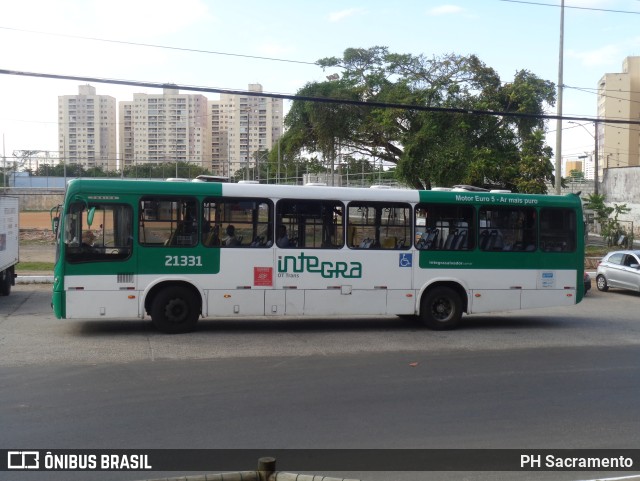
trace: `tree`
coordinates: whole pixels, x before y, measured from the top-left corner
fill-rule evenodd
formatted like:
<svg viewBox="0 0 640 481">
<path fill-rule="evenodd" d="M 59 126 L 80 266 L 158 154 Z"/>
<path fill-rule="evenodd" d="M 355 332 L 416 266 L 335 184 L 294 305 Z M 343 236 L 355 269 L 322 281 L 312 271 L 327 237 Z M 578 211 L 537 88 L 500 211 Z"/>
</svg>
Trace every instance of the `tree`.
<svg viewBox="0 0 640 481">
<path fill-rule="evenodd" d="M 618 218 L 620 214 L 628 213 L 631 210 L 624 204 L 619 205 L 614 203 L 614 207 L 607 206 L 605 203 L 605 195 L 592 193 L 585 200 L 585 207 L 594 211 L 596 220 L 601 225 L 601 233 L 606 242 L 609 247 L 620 244 L 619 240 L 622 239 L 622 245 L 633 245 L 633 232 L 628 232 L 622 226 Z M 615 215 L 611 218 L 611 214 Z"/>
<path fill-rule="evenodd" d="M 551 149 L 544 145 L 543 136 L 544 122 L 539 116 L 547 105 L 555 104 L 554 85 L 525 70 L 517 72 L 512 83 L 503 84 L 496 72 L 482 63 L 476 56 L 461 56 L 452 54 L 430 58 L 420 55 L 390 53 L 386 47 L 374 47 L 367 49 L 347 49 L 341 58 L 327 58 L 317 61 L 323 68 L 342 68 L 343 72 L 339 80 L 307 83 L 297 95 L 316 98 L 320 101 L 295 100 L 285 120 L 287 130 L 282 139 L 282 148 L 286 156 L 296 156 L 304 152 L 320 152 L 326 159 L 335 156 L 338 147 L 343 154 L 380 158 L 388 164 L 395 164 L 398 179 L 416 188 L 430 188 L 432 184 L 444 186 L 463 183 L 529 192 L 546 192 L 546 181 L 552 180 Z M 469 114 L 473 110 L 522 113 L 520 117 Z M 327 102 L 327 99 L 363 102 L 365 105 Z M 400 108 L 400 104 L 437 109 L 432 110 Z M 527 172 L 523 181 L 522 170 Z"/>
</svg>

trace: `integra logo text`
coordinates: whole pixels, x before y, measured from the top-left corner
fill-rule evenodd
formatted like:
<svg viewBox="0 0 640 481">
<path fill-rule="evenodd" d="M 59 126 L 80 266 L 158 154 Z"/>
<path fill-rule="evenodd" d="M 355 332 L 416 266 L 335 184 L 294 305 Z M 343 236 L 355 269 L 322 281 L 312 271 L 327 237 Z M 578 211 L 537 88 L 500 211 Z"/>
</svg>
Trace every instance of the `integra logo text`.
<svg viewBox="0 0 640 481">
<path fill-rule="evenodd" d="M 345 262 L 339 261 L 335 262 L 327 261 L 320 261 L 318 257 L 314 256 L 308 256 L 303 253 L 296 257 L 294 256 L 283 256 L 278 258 L 278 273 L 287 273 L 291 272 L 296 273 L 308 272 L 309 273 L 320 273 L 323 278 L 362 278 L 362 264 L 359 262 Z"/>
</svg>

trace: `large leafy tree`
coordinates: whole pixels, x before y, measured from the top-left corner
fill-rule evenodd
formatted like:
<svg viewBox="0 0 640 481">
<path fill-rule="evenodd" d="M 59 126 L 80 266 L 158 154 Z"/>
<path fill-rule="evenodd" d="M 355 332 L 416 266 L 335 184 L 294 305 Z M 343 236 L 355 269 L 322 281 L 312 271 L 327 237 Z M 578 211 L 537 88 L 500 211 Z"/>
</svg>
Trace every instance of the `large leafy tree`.
<svg viewBox="0 0 640 481">
<path fill-rule="evenodd" d="M 329 159 L 336 155 L 337 148 L 344 155 L 374 157 L 396 165 L 399 179 L 416 188 L 462 184 L 506 188 L 521 192 L 546 192 L 546 181 L 553 181 L 552 151 L 544 143 L 544 121 L 540 117 L 546 105 L 555 104 L 555 85 L 525 70 L 517 72 L 511 82 L 503 83 L 497 73 L 474 56 L 445 55 L 440 57 L 390 53 L 386 47 L 373 47 L 368 49 L 347 49 L 341 58 L 325 58 L 318 62 L 322 67 L 342 69 L 339 80 L 308 83 L 297 94 L 304 98 L 340 100 L 344 103 L 306 100 L 295 100 L 285 120 L 287 130 L 280 143 L 284 156 L 295 157 L 304 152 L 318 152 Z M 477 111 L 518 114 L 514 116 L 481 114 Z M 417 108 L 404 108 L 406 104 Z"/>
</svg>

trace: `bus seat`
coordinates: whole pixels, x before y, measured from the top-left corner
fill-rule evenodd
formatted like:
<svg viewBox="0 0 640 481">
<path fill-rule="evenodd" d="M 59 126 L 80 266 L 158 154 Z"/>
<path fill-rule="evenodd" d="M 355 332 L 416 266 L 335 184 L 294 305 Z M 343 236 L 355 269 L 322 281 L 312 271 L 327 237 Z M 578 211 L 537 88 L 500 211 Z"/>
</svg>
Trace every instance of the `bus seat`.
<svg viewBox="0 0 640 481">
<path fill-rule="evenodd" d="M 381 244 L 382 249 L 395 249 L 397 242 L 397 238 L 395 237 L 391 237 L 384 239 Z"/>
<path fill-rule="evenodd" d="M 486 246 L 486 250 L 502 250 L 504 243 L 502 237 L 497 230 L 493 229 L 489 235 L 489 239 Z"/>
<path fill-rule="evenodd" d="M 439 229 L 435 229 L 431 232 L 430 232 L 427 238 L 425 249 L 435 249 L 437 245 L 439 234 Z"/>
<path fill-rule="evenodd" d="M 373 243 L 373 239 L 367 238 L 366 238 L 360 243 L 359 248 L 364 249 L 370 248 L 371 247 Z"/>
<path fill-rule="evenodd" d="M 480 234 L 480 241 L 479 246 L 481 250 L 486 250 L 489 239 L 489 231 L 487 230 L 483 230 Z"/>
<path fill-rule="evenodd" d="M 467 248 L 468 246 L 468 242 L 467 231 L 468 230 L 464 229 L 459 232 L 453 243 L 452 248 L 455 250 L 463 250 Z"/>
<path fill-rule="evenodd" d="M 448 250 L 453 248 L 453 245 L 457 235 L 457 230 L 453 232 L 449 233 L 444 243 L 443 248 L 443 249 Z"/>
</svg>

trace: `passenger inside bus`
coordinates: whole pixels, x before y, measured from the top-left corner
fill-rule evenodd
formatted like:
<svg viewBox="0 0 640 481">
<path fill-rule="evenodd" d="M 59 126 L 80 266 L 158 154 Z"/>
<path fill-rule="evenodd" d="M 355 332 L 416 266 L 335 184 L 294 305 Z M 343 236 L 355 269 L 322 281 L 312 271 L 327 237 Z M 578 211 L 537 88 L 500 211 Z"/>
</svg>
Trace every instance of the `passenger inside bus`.
<svg viewBox="0 0 640 481">
<path fill-rule="evenodd" d="M 235 234 L 235 227 L 231 224 L 227 226 L 226 231 L 226 236 L 223 240 L 223 245 L 229 247 L 239 246 L 240 245 L 240 241 L 238 239 Z"/>
<path fill-rule="evenodd" d="M 290 247 L 290 244 L 289 239 L 287 233 L 287 229 L 285 225 L 281 224 L 279 224 L 277 230 L 276 243 L 278 247 L 284 248 L 286 247 Z"/>
</svg>

